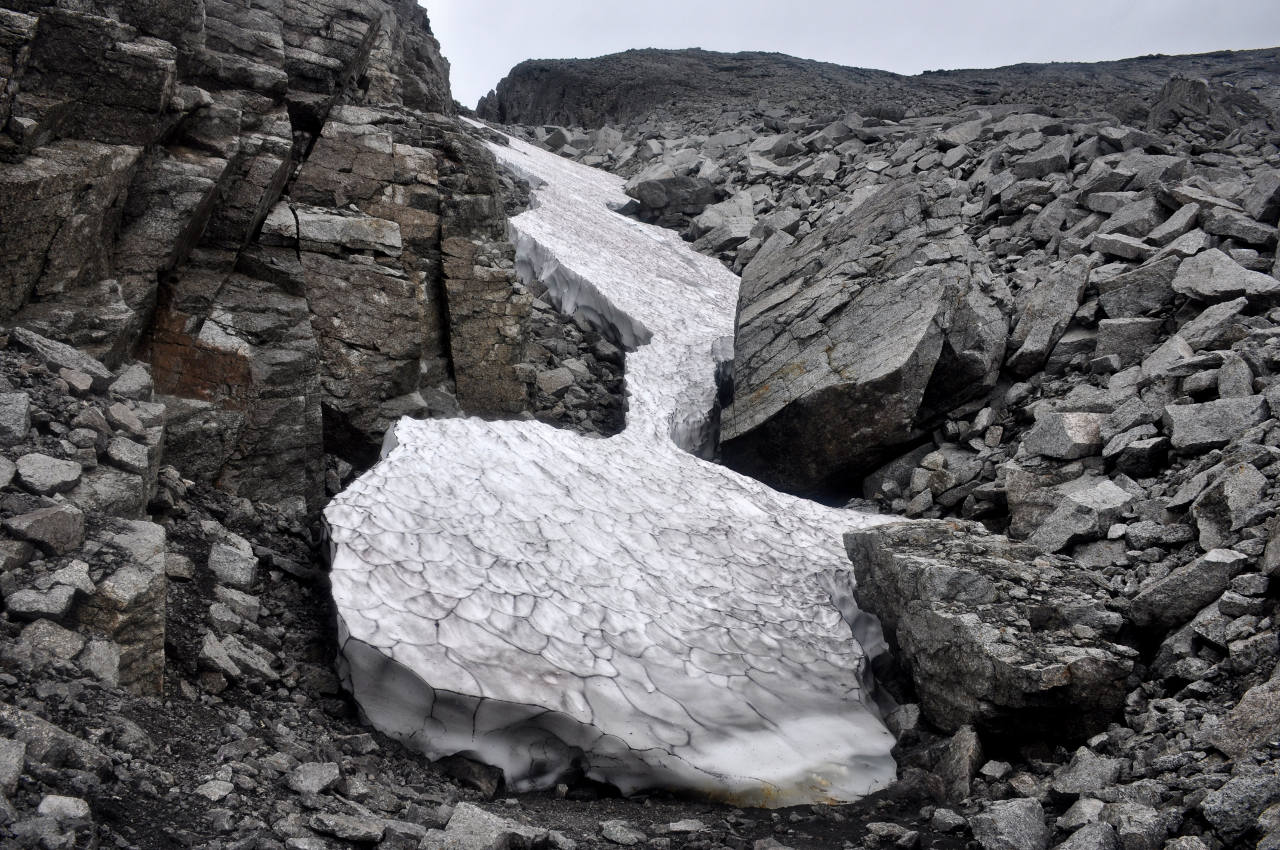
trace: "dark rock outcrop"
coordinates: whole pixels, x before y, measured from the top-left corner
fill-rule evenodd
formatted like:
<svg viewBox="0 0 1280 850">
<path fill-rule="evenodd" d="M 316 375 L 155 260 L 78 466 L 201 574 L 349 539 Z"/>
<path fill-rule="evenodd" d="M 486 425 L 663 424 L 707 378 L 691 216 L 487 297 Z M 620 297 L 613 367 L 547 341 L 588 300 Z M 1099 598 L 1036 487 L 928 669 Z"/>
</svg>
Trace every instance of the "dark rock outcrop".
<svg viewBox="0 0 1280 850">
<path fill-rule="evenodd" d="M 137 354 L 153 364 L 157 391 L 170 403 L 169 459 L 191 474 L 237 492 L 314 511 L 322 500 L 325 453 L 365 463 L 394 418 L 467 412 L 508 416 L 529 408 L 529 382 L 518 372 L 528 300 L 517 292 L 505 230 L 504 187 L 487 150 L 453 118 L 447 67 L 422 9 L 409 0 L 337 0 L 320 4 L 289 0 L 251 6 L 219 0 L 77 4 L 74 10 L 36 0 L 25 0 L 0 11 L 4 135 L 0 135 L 0 265 L 0 317 L 85 349 L 112 368 Z"/>
</svg>

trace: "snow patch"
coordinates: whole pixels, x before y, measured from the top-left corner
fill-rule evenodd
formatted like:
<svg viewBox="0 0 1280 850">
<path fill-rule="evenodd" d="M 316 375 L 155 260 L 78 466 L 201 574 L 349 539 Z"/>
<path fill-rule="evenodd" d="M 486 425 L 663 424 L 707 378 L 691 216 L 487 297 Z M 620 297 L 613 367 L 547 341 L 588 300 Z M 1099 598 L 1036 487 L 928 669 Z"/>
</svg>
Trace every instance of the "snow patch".
<svg viewBox="0 0 1280 850">
<path fill-rule="evenodd" d="M 387 437 L 383 460 L 331 503 L 325 514 L 334 552 L 332 582 L 342 643 L 341 673 L 372 724 L 434 758 L 462 752 L 500 767 L 515 792 L 549 787 L 572 766 L 628 792 L 656 786 L 691 791 L 742 805 L 779 805 L 854 800 L 893 781 L 892 738 L 878 719 L 866 671 L 868 653 L 884 651 L 877 624 L 857 610 L 841 534 L 885 519 L 819 505 L 783 494 L 693 455 L 714 443 L 717 385 L 731 356 L 738 280 L 718 263 L 695 253 L 675 235 L 611 213 L 626 201 L 621 180 L 513 141 L 509 147 L 492 145 L 493 154 L 536 184 L 537 205 L 511 222 L 522 274 L 544 281 L 561 308 L 589 316 L 629 348 L 626 382 L 631 401 L 626 430 L 610 439 L 592 439 L 534 422 L 401 421 Z"/>
</svg>

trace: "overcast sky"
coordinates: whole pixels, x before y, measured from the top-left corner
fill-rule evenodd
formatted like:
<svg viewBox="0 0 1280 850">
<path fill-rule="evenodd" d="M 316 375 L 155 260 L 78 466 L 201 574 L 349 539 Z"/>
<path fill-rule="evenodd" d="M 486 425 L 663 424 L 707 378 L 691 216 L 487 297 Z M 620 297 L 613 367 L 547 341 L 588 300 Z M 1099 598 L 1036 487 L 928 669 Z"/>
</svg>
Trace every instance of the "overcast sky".
<svg viewBox="0 0 1280 850">
<path fill-rule="evenodd" d="M 1028 61 L 1094 61 L 1160 53 L 1172 54 L 1280 46 L 1280 0 L 945 0 L 423 0 L 446 57 L 451 61 L 454 97 L 471 107 L 516 64 L 530 58 L 589 57 L 643 47 L 773 51 L 842 64 L 912 74 L 931 69 L 986 68 Z"/>
</svg>

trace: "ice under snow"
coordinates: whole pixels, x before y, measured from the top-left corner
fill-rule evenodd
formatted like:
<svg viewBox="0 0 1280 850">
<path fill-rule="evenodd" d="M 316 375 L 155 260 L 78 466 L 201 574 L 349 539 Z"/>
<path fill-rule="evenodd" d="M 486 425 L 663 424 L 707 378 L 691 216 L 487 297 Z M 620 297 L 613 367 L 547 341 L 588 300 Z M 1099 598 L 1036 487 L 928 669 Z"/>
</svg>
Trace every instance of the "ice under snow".
<svg viewBox="0 0 1280 850">
<path fill-rule="evenodd" d="M 498 159 L 535 185 L 534 207 L 511 222 L 521 277 L 544 281 L 560 309 L 592 317 L 632 348 L 625 365 L 629 410 L 625 431 L 609 439 L 589 438 L 533 421 L 403 420 L 392 429 L 382 461 L 337 498 L 325 512 L 333 547 L 332 588 L 338 614 L 344 679 L 372 725 L 435 758 L 460 753 L 501 768 L 511 791 L 546 788 L 573 769 L 628 792 L 655 787 L 689 791 L 741 805 L 775 806 L 857 799 L 893 780 L 892 741 L 869 695 L 866 654 L 883 650 L 877 626 L 857 611 L 842 533 L 883 519 L 793 498 L 694 455 L 709 441 L 717 362 L 729 360 L 739 279 L 665 230 L 649 227 L 610 211 L 626 201 L 619 179 L 516 142 L 491 146 Z"/>
</svg>

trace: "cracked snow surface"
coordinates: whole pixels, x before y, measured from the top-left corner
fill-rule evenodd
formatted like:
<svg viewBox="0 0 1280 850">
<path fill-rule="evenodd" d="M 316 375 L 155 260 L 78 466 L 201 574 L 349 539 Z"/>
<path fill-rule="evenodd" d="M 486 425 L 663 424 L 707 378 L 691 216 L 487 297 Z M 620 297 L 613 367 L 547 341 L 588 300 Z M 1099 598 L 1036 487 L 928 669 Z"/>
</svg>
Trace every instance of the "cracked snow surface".
<svg viewBox="0 0 1280 850">
<path fill-rule="evenodd" d="M 610 439 L 592 439 L 535 422 L 401 421 L 389 436 L 383 460 L 335 500 L 325 513 L 334 549 L 332 584 L 338 615 L 344 677 L 371 723 L 435 758 L 459 752 L 500 767 L 515 792 L 547 787 L 575 768 L 628 792 L 656 787 L 690 791 L 739 804 L 773 806 L 856 799 L 893 781 L 892 743 L 867 690 L 866 653 L 884 649 L 877 627 L 857 612 L 842 533 L 883 519 L 806 502 L 696 457 L 711 439 L 715 365 L 730 357 L 738 279 L 713 260 L 694 253 L 676 234 L 627 219 L 608 209 L 626 202 L 618 179 L 513 141 L 493 153 L 535 185 L 535 207 L 512 221 L 521 275 L 542 279 L 562 309 L 587 315 L 629 348 L 626 376 L 630 405 L 626 430 Z"/>
</svg>

